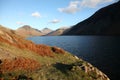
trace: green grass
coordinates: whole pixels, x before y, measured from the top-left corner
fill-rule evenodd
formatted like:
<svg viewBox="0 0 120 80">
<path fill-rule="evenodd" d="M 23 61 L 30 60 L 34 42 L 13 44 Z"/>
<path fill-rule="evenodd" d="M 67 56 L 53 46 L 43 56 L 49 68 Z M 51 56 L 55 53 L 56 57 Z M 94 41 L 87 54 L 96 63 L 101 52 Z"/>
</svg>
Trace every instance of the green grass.
<svg viewBox="0 0 120 80">
<path fill-rule="evenodd" d="M 74 58 L 71 54 L 66 52 L 66 54 L 57 54 L 53 53 L 54 55 L 54 57 L 43 56 L 45 57 L 38 55 L 38 54 L 28 50 L 24 49 L 20 49 L 13 46 L 7 45 L 9 44 L 1 43 L 0 44 L 0 48 L 1 48 L 9 52 L 11 52 L 9 53 L 17 57 L 21 56 L 24 57 L 36 60 L 40 62 L 40 64 L 41 62 L 43 66 L 44 65 L 48 63 L 48 64 L 52 64 L 58 62 L 72 63 L 76 61 L 77 59 Z"/>
<path fill-rule="evenodd" d="M 0 74 L 0 77 L 4 77 L 5 79 L 6 80 L 11 80 L 9 79 L 16 76 L 18 77 L 20 75 L 30 77 L 34 80 L 103 80 L 97 77 L 100 77 L 93 71 L 94 72 L 85 73 L 85 71 L 79 66 L 82 65 L 87 65 L 87 62 L 86 62 L 81 59 L 77 59 L 71 54 L 67 52 L 65 53 L 67 54 L 59 54 L 53 53 L 54 55 L 54 57 L 43 56 L 45 57 L 38 55 L 38 54 L 31 51 L 27 50 L 20 49 L 13 46 L 7 45 L 9 44 L 1 43 L 0 41 L 0 48 L 7 51 L 11 54 L 17 57 L 20 56 L 27 58 L 33 59 L 39 62 L 42 66 L 38 69 L 34 71 L 28 72 L 30 71 L 23 71 L 25 70 L 21 71 L 17 70 L 15 71 L 9 72 L 2 74 Z"/>
</svg>

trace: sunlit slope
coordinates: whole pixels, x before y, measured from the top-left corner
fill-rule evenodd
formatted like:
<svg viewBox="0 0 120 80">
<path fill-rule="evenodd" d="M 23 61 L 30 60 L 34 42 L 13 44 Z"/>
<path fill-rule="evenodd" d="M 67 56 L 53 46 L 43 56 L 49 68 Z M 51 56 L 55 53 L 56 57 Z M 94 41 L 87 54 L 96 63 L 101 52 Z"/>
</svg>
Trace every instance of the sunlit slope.
<svg viewBox="0 0 120 80">
<path fill-rule="evenodd" d="M 109 80 L 109 78 L 103 73 L 101 71 L 94 67 L 90 64 L 67 52 L 60 48 L 56 47 L 52 47 L 44 45 L 38 45 L 33 43 L 33 42 L 26 40 L 23 38 L 17 35 L 16 35 L 14 31 L 0 26 L 0 79 L 3 80 Z"/>
</svg>

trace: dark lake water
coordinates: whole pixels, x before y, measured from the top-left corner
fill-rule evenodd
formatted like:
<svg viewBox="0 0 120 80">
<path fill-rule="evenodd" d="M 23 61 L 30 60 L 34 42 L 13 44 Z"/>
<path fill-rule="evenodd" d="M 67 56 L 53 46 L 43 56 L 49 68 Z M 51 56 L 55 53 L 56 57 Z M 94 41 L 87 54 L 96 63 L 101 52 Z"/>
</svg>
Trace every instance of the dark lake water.
<svg viewBox="0 0 120 80">
<path fill-rule="evenodd" d="M 120 61 L 119 63 L 120 59 L 120 37 L 118 36 L 45 36 L 41 37 L 31 37 L 27 39 L 31 40 L 37 44 L 46 44 L 52 46 L 57 46 L 62 48 L 83 59 L 89 62 L 95 66 L 103 72 L 108 75 L 109 78 L 111 78 L 111 80 L 119 80 L 120 76 Z"/>
</svg>

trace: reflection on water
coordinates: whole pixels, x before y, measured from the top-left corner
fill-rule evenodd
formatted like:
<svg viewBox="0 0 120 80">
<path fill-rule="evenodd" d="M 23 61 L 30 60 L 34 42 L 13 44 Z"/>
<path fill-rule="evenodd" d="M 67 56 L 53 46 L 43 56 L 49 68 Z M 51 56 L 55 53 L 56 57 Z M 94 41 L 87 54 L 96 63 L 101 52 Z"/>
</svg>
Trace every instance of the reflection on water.
<svg viewBox="0 0 120 80">
<path fill-rule="evenodd" d="M 52 46 L 57 46 L 62 48 L 74 54 L 87 61 L 91 63 L 95 66 L 99 68 L 101 70 L 111 78 L 111 80 L 115 80 L 119 79 L 120 74 L 119 76 L 120 70 L 119 71 L 120 64 L 119 66 L 120 61 L 119 63 L 120 55 L 120 37 L 106 36 L 45 36 L 47 37 L 43 36 L 45 37 L 31 37 L 27 39 L 34 41 L 32 42 L 34 42 L 38 44 L 46 44 Z"/>
</svg>

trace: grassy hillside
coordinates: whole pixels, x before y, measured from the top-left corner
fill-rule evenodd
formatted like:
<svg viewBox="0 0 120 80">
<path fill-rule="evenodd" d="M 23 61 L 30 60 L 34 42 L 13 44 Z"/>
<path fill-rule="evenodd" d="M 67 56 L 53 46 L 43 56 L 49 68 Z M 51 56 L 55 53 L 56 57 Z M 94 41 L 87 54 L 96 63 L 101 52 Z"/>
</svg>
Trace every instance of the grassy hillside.
<svg viewBox="0 0 120 80">
<path fill-rule="evenodd" d="M 44 45 L 38 45 L 33 43 L 33 42 L 26 40 L 25 40 L 21 37 L 15 34 L 12 30 L 4 28 L 5 27 L 0 26 L 0 80 L 109 80 L 109 79 L 106 75 L 96 68 L 94 67 L 90 64 L 67 52 L 60 48 L 56 47 L 52 47 Z"/>
</svg>

